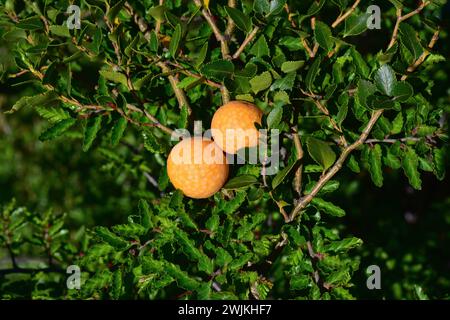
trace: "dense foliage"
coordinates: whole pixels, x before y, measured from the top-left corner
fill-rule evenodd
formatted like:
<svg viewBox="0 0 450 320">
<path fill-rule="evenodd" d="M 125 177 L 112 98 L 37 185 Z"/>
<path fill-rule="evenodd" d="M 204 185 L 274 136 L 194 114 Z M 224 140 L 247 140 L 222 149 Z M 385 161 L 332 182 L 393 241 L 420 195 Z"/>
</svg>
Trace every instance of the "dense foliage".
<svg viewBox="0 0 450 320">
<path fill-rule="evenodd" d="M 312 1 L 254 0 L 235 1 L 129 0 L 35 1 L 1 0 L 0 11 L 0 112 L 0 266 L 0 298 L 167 299 L 267 299 L 439 298 L 448 297 L 450 201 L 445 174 L 448 154 L 447 117 L 450 103 L 448 31 L 443 21 L 449 14 L 445 0 L 423 1 Z M 188 199 L 170 185 L 165 168 L 167 155 L 174 143 L 170 136 L 177 127 L 193 132 L 194 121 L 203 120 L 203 130 L 208 129 L 214 110 L 231 99 L 251 101 L 264 110 L 263 129 L 279 130 L 280 152 L 280 166 L 277 175 L 266 175 L 266 164 L 232 164 L 229 183 L 213 197 L 203 200 Z M 367 290 L 365 267 L 376 264 L 382 270 L 382 290 Z M 66 288 L 67 266 L 78 265 L 82 271 L 81 290 Z M 80 5 L 81 28 L 68 29 L 66 21 L 73 21 L 74 11 L 66 11 L 70 4 Z M 365 10 L 374 3 L 380 7 L 379 28 L 368 29 L 367 21 L 377 22 L 376 14 Z"/>
</svg>

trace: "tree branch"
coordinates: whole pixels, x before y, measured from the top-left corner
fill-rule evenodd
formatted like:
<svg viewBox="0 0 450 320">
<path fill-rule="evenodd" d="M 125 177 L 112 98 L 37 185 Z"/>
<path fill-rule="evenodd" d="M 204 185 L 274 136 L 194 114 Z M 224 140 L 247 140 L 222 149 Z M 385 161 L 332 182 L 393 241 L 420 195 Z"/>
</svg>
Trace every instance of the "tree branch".
<svg viewBox="0 0 450 320">
<path fill-rule="evenodd" d="M 337 19 L 332 23 L 332 28 L 335 28 L 352 14 L 355 10 L 359 4 L 361 0 L 356 0 L 351 8 L 348 10 L 343 14 L 339 15 Z"/>
<path fill-rule="evenodd" d="M 359 137 L 355 142 L 344 149 L 338 159 L 334 164 L 320 179 L 313 188 L 309 194 L 302 198 L 300 202 L 296 206 L 293 210 L 289 218 L 289 222 L 293 221 L 299 213 L 301 211 L 308 205 L 321 189 L 342 167 L 345 161 L 351 152 L 356 149 L 364 143 L 371 131 L 373 127 L 379 118 L 382 114 L 384 110 L 383 109 L 373 112 L 371 117 L 367 125 Z"/>
<path fill-rule="evenodd" d="M 303 157 L 304 153 L 299 135 L 297 126 L 295 126 L 293 130 L 293 139 L 298 161 L 301 161 Z M 303 165 L 301 162 L 296 172 L 294 182 L 295 190 L 298 196 L 301 196 L 302 182 Z"/>
<path fill-rule="evenodd" d="M 240 46 L 234 54 L 233 53 L 232 59 L 237 59 L 244 50 L 247 45 L 254 39 L 259 30 L 259 26 L 255 26 L 251 32 L 249 33 Z"/>
<path fill-rule="evenodd" d="M 422 1 L 422 2 L 418 8 L 411 12 L 407 14 L 402 16 L 402 8 L 397 8 L 396 13 L 397 18 L 393 33 L 387 49 L 390 49 L 395 43 L 398 37 L 398 34 L 400 23 L 410 18 L 415 15 L 420 13 L 425 7 L 431 3 L 431 1 Z"/>
<path fill-rule="evenodd" d="M 194 0 L 196 6 L 202 8 L 201 11 L 203 16 L 210 26 L 214 34 L 216 39 L 220 42 L 221 46 L 221 50 L 223 59 L 229 59 L 229 50 L 227 41 L 217 26 L 211 14 L 207 9 L 203 8 L 202 1 L 200 0 Z"/>
<path fill-rule="evenodd" d="M 406 80 L 409 74 L 413 72 L 423 63 L 430 53 L 431 48 L 432 49 L 439 38 L 440 29 L 437 29 L 433 35 L 433 36 L 428 45 L 428 48 L 425 50 L 423 52 L 415 62 L 407 68 L 407 73 L 402 76 L 401 79 L 402 81 Z"/>
<path fill-rule="evenodd" d="M 163 72 L 168 74 L 168 78 L 174 92 L 179 104 L 180 109 L 184 106 L 186 106 L 188 110 L 188 114 L 189 114 L 193 113 L 190 107 L 186 96 L 183 90 L 178 87 L 178 80 L 176 77 L 172 75 L 172 71 L 167 65 L 165 62 L 160 61 L 156 63 L 162 70 Z"/>
</svg>

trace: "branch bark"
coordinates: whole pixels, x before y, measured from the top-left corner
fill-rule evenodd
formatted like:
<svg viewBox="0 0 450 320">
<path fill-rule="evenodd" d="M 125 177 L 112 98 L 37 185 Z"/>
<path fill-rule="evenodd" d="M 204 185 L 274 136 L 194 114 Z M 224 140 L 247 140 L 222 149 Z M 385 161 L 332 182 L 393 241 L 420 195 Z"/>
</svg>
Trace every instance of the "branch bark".
<svg viewBox="0 0 450 320">
<path fill-rule="evenodd" d="M 350 9 L 348 10 L 343 14 L 339 15 L 339 16 L 332 24 L 332 28 L 336 28 L 339 24 L 346 20 L 355 10 L 359 4 L 361 0 L 356 0 Z"/>
<path fill-rule="evenodd" d="M 363 144 L 369 135 L 373 127 L 379 118 L 382 114 L 384 110 L 380 109 L 372 113 L 372 115 L 367 125 L 357 140 L 353 143 L 344 149 L 338 159 L 334 164 L 320 179 L 313 188 L 311 192 L 300 200 L 291 213 L 290 217 L 288 222 L 292 222 L 303 209 L 308 205 L 321 189 L 342 167 L 345 161 L 352 151 L 356 149 Z"/>
<path fill-rule="evenodd" d="M 247 45 L 254 39 L 259 30 L 259 26 L 255 26 L 251 32 L 249 33 L 240 46 L 237 50 L 233 55 L 232 57 L 233 59 L 237 59 L 244 50 Z"/>
<path fill-rule="evenodd" d="M 393 33 L 387 49 L 390 49 L 395 43 L 398 37 L 398 34 L 400 23 L 410 18 L 415 15 L 420 13 L 425 7 L 431 3 L 431 1 L 422 1 L 422 2 L 418 8 L 411 12 L 405 15 L 402 15 L 402 8 L 397 8 L 396 13 L 397 18 Z"/>
</svg>

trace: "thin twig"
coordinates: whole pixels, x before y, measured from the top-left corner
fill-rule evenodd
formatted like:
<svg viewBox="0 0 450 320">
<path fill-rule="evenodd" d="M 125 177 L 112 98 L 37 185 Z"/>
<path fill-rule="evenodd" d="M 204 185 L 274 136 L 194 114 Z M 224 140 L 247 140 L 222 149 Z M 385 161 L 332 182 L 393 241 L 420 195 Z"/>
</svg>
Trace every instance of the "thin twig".
<svg viewBox="0 0 450 320">
<path fill-rule="evenodd" d="M 210 26 L 215 36 L 216 40 L 220 42 L 221 46 L 221 50 L 223 59 L 229 59 L 229 50 L 227 42 L 225 38 L 217 26 L 210 12 L 206 8 L 202 8 L 201 11 L 203 16 Z M 195 3 L 197 7 L 203 7 L 202 2 L 201 0 L 194 0 Z"/>
<path fill-rule="evenodd" d="M 359 4 L 361 0 L 356 0 L 350 9 L 348 10 L 343 14 L 339 15 L 339 16 L 332 24 L 332 28 L 335 28 L 346 19 L 354 12 L 356 8 Z"/>
<path fill-rule="evenodd" d="M 308 205 L 321 189 L 342 167 L 345 161 L 351 152 L 356 149 L 363 144 L 369 135 L 373 127 L 379 118 L 382 114 L 384 110 L 381 109 L 373 112 L 371 117 L 367 125 L 357 140 L 353 143 L 344 149 L 338 159 L 334 164 L 319 180 L 315 185 L 309 194 L 302 198 L 300 202 L 296 205 L 291 214 L 289 218 L 289 222 L 292 222 L 301 211 Z"/>
<path fill-rule="evenodd" d="M 244 50 L 249 43 L 254 39 L 257 34 L 259 30 L 259 26 L 255 26 L 251 32 L 249 33 L 240 46 L 237 50 L 233 55 L 232 57 L 233 59 L 237 59 Z"/>
<path fill-rule="evenodd" d="M 421 140 L 421 138 L 415 137 L 403 137 L 405 138 L 393 139 L 395 138 L 377 139 L 367 139 L 365 142 L 366 144 L 383 143 L 393 144 L 397 142 L 416 142 Z"/>
<path fill-rule="evenodd" d="M 439 38 L 440 29 L 437 29 L 433 35 L 433 36 L 428 45 L 428 48 L 425 50 L 423 52 L 415 62 L 407 68 L 407 73 L 402 76 L 401 79 L 402 81 L 406 80 L 409 74 L 413 72 L 423 63 L 430 53 L 431 48 L 432 49 Z"/>
<path fill-rule="evenodd" d="M 396 11 L 396 15 L 397 17 L 392 36 L 387 49 L 390 49 L 395 43 L 398 37 L 398 33 L 400 25 L 400 23 L 410 18 L 415 15 L 420 13 L 425 7 L 431 3 L 431 1 L 422 1 L 422 2 L 418 8 L 411 12 L 407 14 L 402 16 L 402 8 L 398 8 Z"/>
<path fill-rule="evenodd" d="M 180 109 L 184 106 L 188 109 L 188 114 L 189 114 L 193 113 L 190 107 L 186 96 L 183 90 L 178 87 L 179 82 L 177 78 L 176 77 L 172 75 L 172 71 L 168 66 L 167 64 L 161 61 L 156 64 L 161 68 L 164 73 L 168 74 L 168 78 L 176 97 L 177 98 Z"/>
<path fill-rule="evenodd" d="M 297 125 L 293 130 L 293 134 L 292 134 L 297 156 L 297 161 L 301 161 L 303 157 L 304 153 L 299 135 Z M 298 196 L 302 195 L 301 194 L 302 182 L 302 177 L 303 165 L 301 162 L 296 172 L 294 182 L 295 190 Z"/>
<path fill-rule="evenodd" d="M 233 19 L 230 18 L 232 17 L 228 17 L 227 24 L 227 26 L 224 34 L 227 42 L 229 40 L 235 28 L 235 25 Z M 236 6 L 236 1 L 234 0 L 228 0 L 228 7 L 235 8 Z"/>
</svg>

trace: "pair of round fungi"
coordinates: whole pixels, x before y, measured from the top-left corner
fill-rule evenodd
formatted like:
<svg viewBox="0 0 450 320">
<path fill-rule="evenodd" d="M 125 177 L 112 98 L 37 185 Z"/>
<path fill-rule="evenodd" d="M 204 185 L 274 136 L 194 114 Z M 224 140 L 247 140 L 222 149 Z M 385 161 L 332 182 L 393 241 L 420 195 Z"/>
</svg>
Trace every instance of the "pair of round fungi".
<svg viewBox="0 0 450 320">
<path fill-rule="evenodd" d="M 254 105 L 243 101 L 232 101 L 220 107 L 214 114 L 211 125 L 211 131 L 214 141 L 201 137 L 185 138 L 172 148 L 167 161 L 167 171 L 169 179 L 175 188 L 181 190 L 185 196 L 198 199 L 210 197 L 218 191 L 227 181 L 229 169 L 224 152 L 235 155 L 240 149 L 247 147 L 255 147 L 258 143 L 259 133 L 254 123 L 261 124 L 262 111 Z"/>
</svg>

